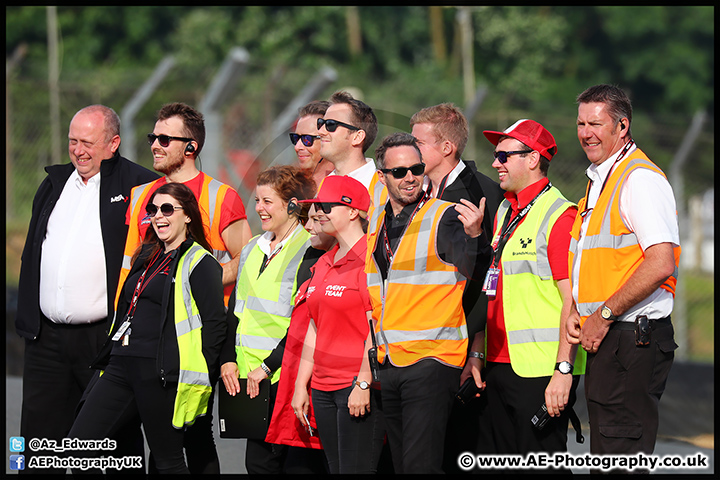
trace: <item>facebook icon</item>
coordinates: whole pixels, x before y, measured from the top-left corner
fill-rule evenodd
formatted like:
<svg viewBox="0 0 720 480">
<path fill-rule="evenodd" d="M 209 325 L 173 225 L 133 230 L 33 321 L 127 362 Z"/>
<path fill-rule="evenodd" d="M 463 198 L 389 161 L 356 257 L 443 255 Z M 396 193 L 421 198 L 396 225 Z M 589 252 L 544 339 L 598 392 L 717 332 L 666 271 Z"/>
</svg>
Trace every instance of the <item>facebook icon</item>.
<svg viewBox="0 0 720 480">
<path fill-rule="evenodd" d="M 10 460 L 10 464 L 9 466 L 11 470 L 24 470 L 25 466 L 25 459 L 24 455 L 10 455 L 9 460 Z"/>
</svg>

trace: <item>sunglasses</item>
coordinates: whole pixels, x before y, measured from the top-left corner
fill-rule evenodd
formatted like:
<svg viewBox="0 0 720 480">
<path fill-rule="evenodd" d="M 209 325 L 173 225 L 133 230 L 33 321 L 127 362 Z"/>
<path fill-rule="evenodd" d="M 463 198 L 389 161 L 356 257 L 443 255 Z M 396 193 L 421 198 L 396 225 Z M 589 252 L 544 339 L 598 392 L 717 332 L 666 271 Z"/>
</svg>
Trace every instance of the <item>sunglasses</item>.
<svg viewBox="0 0 720 480">
<path fill-rule="evenodd" d="M 395 179 L 401 179 L 407 175 L 408 169 L 414 176 L 418 176 L 423 174 L 425 170 L 425 163 L 419 163 L 409 167 L 398 167 L 390 169 L 380 169 L 380 171 L 386 174 L 390 172 Z"/>
<path fill-rule="evenodd" d="M 494 151 L 494 158 L 498 160 L 501 164 L 505 164 L 507 161 L 509 156 L 517 154 L 523 154 L 530 153 L 534 150 L 524 150 L 520 151 Z"/>
<path fill-rule="evenodd" d="M 314 205 L 316 205 L 316 209 L 322 210 L 326 215 L 331 213 L 333 207 L 337 206 L 341 206 L 345 204 L 334 202 L 319 202 Z"/>
<path fill-rule="evenodd" d="M 164 203 L 159 207 L 151 202 L 146 205 L 146 213 L 151 217 L 155 217 L 159 208 L 161 212 L 164 217 L 169 217 L 173 215 L 175 210 L 182 210 L 184 207 L 177 207 L 169 203 Z"/>
<path fill-rule="evenodd" d="M 299 139 L 301 140 L 303 145 L 307 147 L 311 147 L 316 139 L 322 138 L 318 135 L 302 134 L 293 133 L 289 133 L 290 140 L 292 145 L 296 145 Z"/>
<path fill-rule="evenodd" d="M 342 126 L 351 130 L 356 131 L 362 130 L 360 128 L 346 123 L 331 119 L 318 118 L 317 122 L 317 126 L 318 130 L 324 125 L 328 132 L 335 132 L 338 126 Z"/>
<path fill-rule="evenodd" d="M 190 138 L 169 136 L 164 134 L 158 135 L 153 133 L 149 133 L 147 136 L 148 140 L 148 144 L 151 145 L 157 140 L 161 147 L 169 147 L 170 141 L 175 140 L 183 141 L 188 142 L 194 140 Z"/>
</svg>

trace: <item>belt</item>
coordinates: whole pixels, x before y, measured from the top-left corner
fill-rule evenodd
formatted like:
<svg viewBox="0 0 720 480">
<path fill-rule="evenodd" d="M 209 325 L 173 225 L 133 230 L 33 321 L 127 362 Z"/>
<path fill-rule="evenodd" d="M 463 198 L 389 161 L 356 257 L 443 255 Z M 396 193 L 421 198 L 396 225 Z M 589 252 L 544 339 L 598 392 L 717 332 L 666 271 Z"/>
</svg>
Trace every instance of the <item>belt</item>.
<svg viewBox="0 0 720 480">
<path fill-rule="evenodd" d="M 625 331 L 635 330 L 635 321 L 618 321 L 613 323 L 610 327 L 610 329 L 613 329 Z M 671 325 L 671 318 L 672 317 L 668 316 L 663 318 L 655 320 L 656 319 L 650 319 L 650 325 L 652 329 L 667 325 Z"/>
</svg>

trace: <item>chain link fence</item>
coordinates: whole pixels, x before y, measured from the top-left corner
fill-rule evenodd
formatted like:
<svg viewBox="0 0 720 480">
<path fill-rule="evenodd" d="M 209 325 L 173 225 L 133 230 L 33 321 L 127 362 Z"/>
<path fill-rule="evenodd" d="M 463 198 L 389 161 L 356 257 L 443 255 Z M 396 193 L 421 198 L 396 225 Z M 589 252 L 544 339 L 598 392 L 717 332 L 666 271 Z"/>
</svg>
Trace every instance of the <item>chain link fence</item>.
<svg viewBox="0 0 720 480">
<path fill-rule="evenodd" d="M 309 69 L 282 67 L 268 68 L 263 62 L 251 60 L 246 73 L 233 87 L 222 109 L 222 157 L 217 167 L 201 157 L 200 169 L 216 168 L 218 178 L 236 188 L 245 202 L 253 233 L 260 233 L 259 222 L 254 212 L 254 181 L 258 172 L 274 163 L 292 163 L 295 156 L 286 135 L 274 133 L 273 122 L 317 72 Z M 674 319 L 678 328 L 679 358 L 708 362 L 713 362 L 714 274 L 713 267 L 714 233 L 714 117 L 708 115 L 690 149 L 690 161 L 679 171 L 683 192 L 677 200 L 681 223 L 682 261 Z M 53 162 L 48 83 L 40 65 L 25 66 L 7 73 L 6 94 L 6 283 L 9 290 L 17 285 L 21 255 L 35 192 L 45 175 L 43 168 Z M 491 87 L 485 101 L 470 121 L 470 138 L 463 158 L 476 161 L 477 169 L 496 180 L 496 172 L 491 168 L 493 148 L 481 133 L 485 129 L 501 130 L 522 118 L 534 118 L 555 134 L 559 152 L 551 163 L 549 177 L 568 199 L 576 202 L 583 196 L 587 182 L 585 170 L 589 164 L 577 140 L 575 128 L 576 108 L 573 91 L 565 105 L 548 105 L 541 111 L 495 105 Z M 110 106 L 119 113 L 153 71 L 139 69 L 122 73 L 122 78 L 107 78 L 98 73 L 88 76 L 81 72 L 64 72 L 60 86 L 60 157 L 63 164 L 69 161 L 66 149 L 67 128 L 74 113 L 86 105 L 100 103 Z M 144 136 L 153 129 L 157 110 L 165 103 L 179 101 L 198 107 L 215 73 L 178 65 L 139 109 L 133 122 L 136 141 L 133 151 L 120 150 L 123 156 L 151 169 L 152 158 Z M 366 155 L 374 157 L 374 148 L 385 135 L 399 130 L 410 131 L 409 119 L 417 110 L 434 103 L 418 104 L 403 99 L 407 85 L 358 85 L 350 75 L 328 85 L 316 98 L 328 98 L 336 89 L 346 88 L 374 108 L 379 121 L 378 139 Z M 633 135 L 639 145 L 667 174 L 690 125 L 677 117 L 649 117 L 642 112 L 635 112 L 633 124 Z M 461 91 L 455 91 L 445 100 L 461 105 Z M 9 316 L 8 333 L 14 331 Z M 12 308 L 12 299 L 9 295 L 8 308 Z"/>
</svg>

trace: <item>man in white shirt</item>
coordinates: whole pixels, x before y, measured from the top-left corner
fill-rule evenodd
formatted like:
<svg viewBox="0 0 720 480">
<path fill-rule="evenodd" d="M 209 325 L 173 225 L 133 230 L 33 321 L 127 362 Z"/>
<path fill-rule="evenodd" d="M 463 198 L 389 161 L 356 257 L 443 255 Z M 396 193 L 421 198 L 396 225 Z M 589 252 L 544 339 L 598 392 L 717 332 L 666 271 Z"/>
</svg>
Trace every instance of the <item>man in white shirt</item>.
<svg viewBox="0 0 720 480">
<path fill-rule="evenodd" d="M 119 117 L 110 107 L 93 105 L 78 111 L 71 121 L 68 135 L 70 163 L 46 167 L 47 176 L 34 196 L 32 216 L 22 257 L 16 330 L 25 340 L 21 434 L 26 439 L 39 438 L 60 441 L 66 436 L 73 422 L 76 407 L 93 373 L 89 366 L 106 337 L 121 265 L 124 241 L 127 231 L 125 216 L 132 187 L 156 179 L 155 173 L 120 156 Z M 32 469 L 37 472 L 64 473 L 65 469 Z M 54 454 L 27 451 L 25 456 Z"/>
<path fill-rule="evenodd" d="M 586 195 L 579 203 L 570 249 L 570 272 L 575 305 L 567 324 L 569 341 L 582 346 L 588 353 L 585 387 L 591 430 L 590 452 L 598 454 L 653 453 L 658 425 L 658 406 L 677 346 L 674 341 L 671 320 L 680 253 L 677 213 L 672 189 L 663 172 L 635 145 L 630 132 L 632 113 L 631 102 L 622 90 L 613 85 L 595 85 L 579 95 L 577 125 L 578 139 L 592 165 L 586 171 L 590 180 Z"/>
<path fill-rule="evenodd" d="M 376 174 L 376 168 L 373 159 L 365 157 L 365 153 L 375 140 L 378 130 L 377 119 L 371 108 L 363 102 L 352 97 L 348 92 L 338 91 L 333 94 L 330 99 L 330 104 L 323 118 L 318 119 L 318 130 L 321 140 L 320 155 L 333 164 L 335 168 L 330 175 L 347 175 L 359 181 L 369 189 Z"/>
</svg>

